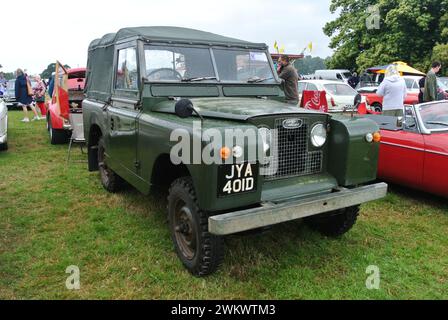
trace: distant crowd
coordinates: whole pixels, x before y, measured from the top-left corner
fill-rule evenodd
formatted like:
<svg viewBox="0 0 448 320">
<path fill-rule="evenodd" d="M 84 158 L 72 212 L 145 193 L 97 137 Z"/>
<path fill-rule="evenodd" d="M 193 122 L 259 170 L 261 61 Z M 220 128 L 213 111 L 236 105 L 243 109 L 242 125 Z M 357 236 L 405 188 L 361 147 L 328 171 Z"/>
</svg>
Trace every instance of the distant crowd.
<svg viewBox="0 0 448 320">
<path fill-rule="evenodd" d="M 24 113 L 24 118 L 20 121 L 27 122 L 46 119 L 47 110 L 46 103 L 46 94 L 48 94 L 51 99 L 54 85 L 54 73 L 52 76 L 47 82 L 42 79 L 40 75 L 31 76 L 27 74 L 27 70 L 23 70 L 19 68 L 15 73 L 16 78 L 15 81 L 15 96 L 18 106 L 21 107 Z M 6 95 L 7 87 L 8 82 L 5 78 L 4 74 L 0 71 L 0 96 Z M 28 114 L 28 109 L 30 109 L 34 116 L 31 120 Z"/>
</svg>

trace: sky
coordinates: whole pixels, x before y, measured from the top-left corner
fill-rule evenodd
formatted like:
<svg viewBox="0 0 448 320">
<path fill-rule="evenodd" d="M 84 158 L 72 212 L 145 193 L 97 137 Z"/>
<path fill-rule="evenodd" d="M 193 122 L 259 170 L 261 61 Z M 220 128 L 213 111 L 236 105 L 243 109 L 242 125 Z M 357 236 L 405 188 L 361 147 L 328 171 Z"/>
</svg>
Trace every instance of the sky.
<svg viewBox="0 0 448 320">
<path fill-rule="evenodd" d="M 115 32 L 124 27 L 143 26 L 173 26 L 193 28 L 253 42 L 267 43 L 274 53 L 273 45 L 275 41 L 285 48 L 286 53 L 299 53 L 312 41 L 314 46 L 312 55 L 324 57 L 331 55 L 332 50 L 328 48 L 329 38 L 325 36 L 322 30 L 325 23 L 334 19 L 329 10 L 330 0 L 223 0 L 219 1 L 207 0 L 82 0 L 46 0 L 34 1 L 26 0 L 14 1 L 2 3 L 2 26 L 9 26 L 3 30 L 0 45 L 0 63 L 3 67 L 2 71 L 11 72 L 18 68 L 27 69 L 29 74 L 41 73 L 49 64 L 57 60 L 72 67 L 85 67 L 87 60 L 87 49 L 91 41 L 108 33 Z"/>
</svg>

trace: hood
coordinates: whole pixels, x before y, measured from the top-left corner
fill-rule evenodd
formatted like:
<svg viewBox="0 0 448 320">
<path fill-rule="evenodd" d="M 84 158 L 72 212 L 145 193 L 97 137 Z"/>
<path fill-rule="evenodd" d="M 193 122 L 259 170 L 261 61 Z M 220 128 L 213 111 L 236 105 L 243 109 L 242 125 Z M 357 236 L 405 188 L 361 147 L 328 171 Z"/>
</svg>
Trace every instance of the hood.
<svg viewBox="0 0 448 320">
<path fill-rule="evenodd" d="M 245 121 L 252 118 L 266 116 L 276 114 L 284 115 L 301 113 L 310 114 L 316 114 L 317 112 L 300 108 L 296 106 L 289 105 L 278 101 L 253 98 L 200 98 L 196 99 L 191 99 L 196 110 L 204 117 L 233 120 L 238 120 Z M 164 101 L 152 108 L 153 111 L 167 113 L 175 113 L 174 109 L 175 101 Z"/>
<path fill-rule="evenodd" d="M 386 81 L 388 81 L 394 83 L 399 81 L 403 79 L 403 78 L 397 75 L 393 75 L 395 76 L 387 77 L 383 80 Z"/>
</svg>

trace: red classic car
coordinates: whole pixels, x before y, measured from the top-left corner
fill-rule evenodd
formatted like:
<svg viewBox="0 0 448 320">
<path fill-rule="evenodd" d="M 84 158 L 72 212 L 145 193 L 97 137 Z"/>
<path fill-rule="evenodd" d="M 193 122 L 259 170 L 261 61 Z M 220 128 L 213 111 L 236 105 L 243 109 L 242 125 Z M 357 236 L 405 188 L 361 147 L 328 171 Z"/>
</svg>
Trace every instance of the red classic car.
<svg viewBox="0 0 448 320">
<path fill-rule="evenodd" d="M 380 149 L 380 155 L 378 173 L 378 177 L 386 181 L 418 189 L 448 198 L 448 101 L 440 101 L 405 107 L 405 116 L 401 125 L 401 118 L 376 115 L 368 117 L 374 120 L 380 125 L 382 139 Z"/>
<path fill-rule="evenodd" d="M 419 103 L 419 94 L 420 90 L 419 85 L 419 80 L 423 77 L 419 76 L 403 76 L 406 83 L 408 93 L 404 102 L 406 104 L 411 105 Z M 371 86 L 361 87 L 357 88 L 358 92 L 365 97 L 368 104 L 370 106 L 377 112 L 381 112 L 383 103 L 383 97 L 378 96 L 376 93 L 378 86 Z M 448 99 L 448 87 L 444 85 L 442 81 L 439 80 L 439 90 L 440 88 L 439 97 L 441 99 Z"/>
<path fill-rule="evenodd" d="M 47 113 L 47 127 L 49 132 L 51 144 L 63 144 L 68 142 L 71 134 L 71 125 L 69 121 L 69 113 L 82 113 L 82 101 L 84 97 L 85 76 L 86 70 L 85 68 L 79 68 L 66 70 L 61 63 L 57 62 L 54 83 L 53 95 Z"/>
</svg>

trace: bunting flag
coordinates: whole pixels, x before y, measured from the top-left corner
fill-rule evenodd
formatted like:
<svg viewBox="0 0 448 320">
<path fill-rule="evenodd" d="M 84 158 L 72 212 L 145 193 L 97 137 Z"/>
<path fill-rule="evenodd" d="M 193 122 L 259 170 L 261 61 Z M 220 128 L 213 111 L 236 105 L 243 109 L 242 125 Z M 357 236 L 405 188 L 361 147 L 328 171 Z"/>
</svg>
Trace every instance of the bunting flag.
<svg viewBox="0 0 448 320">
<path fill-rule="evenodd" d="M 274 45 L 274 49 L 278 52 L 276 53 L 279 53 L 279 50 L 277 41 L 275 41 Z"/>
</svg>

